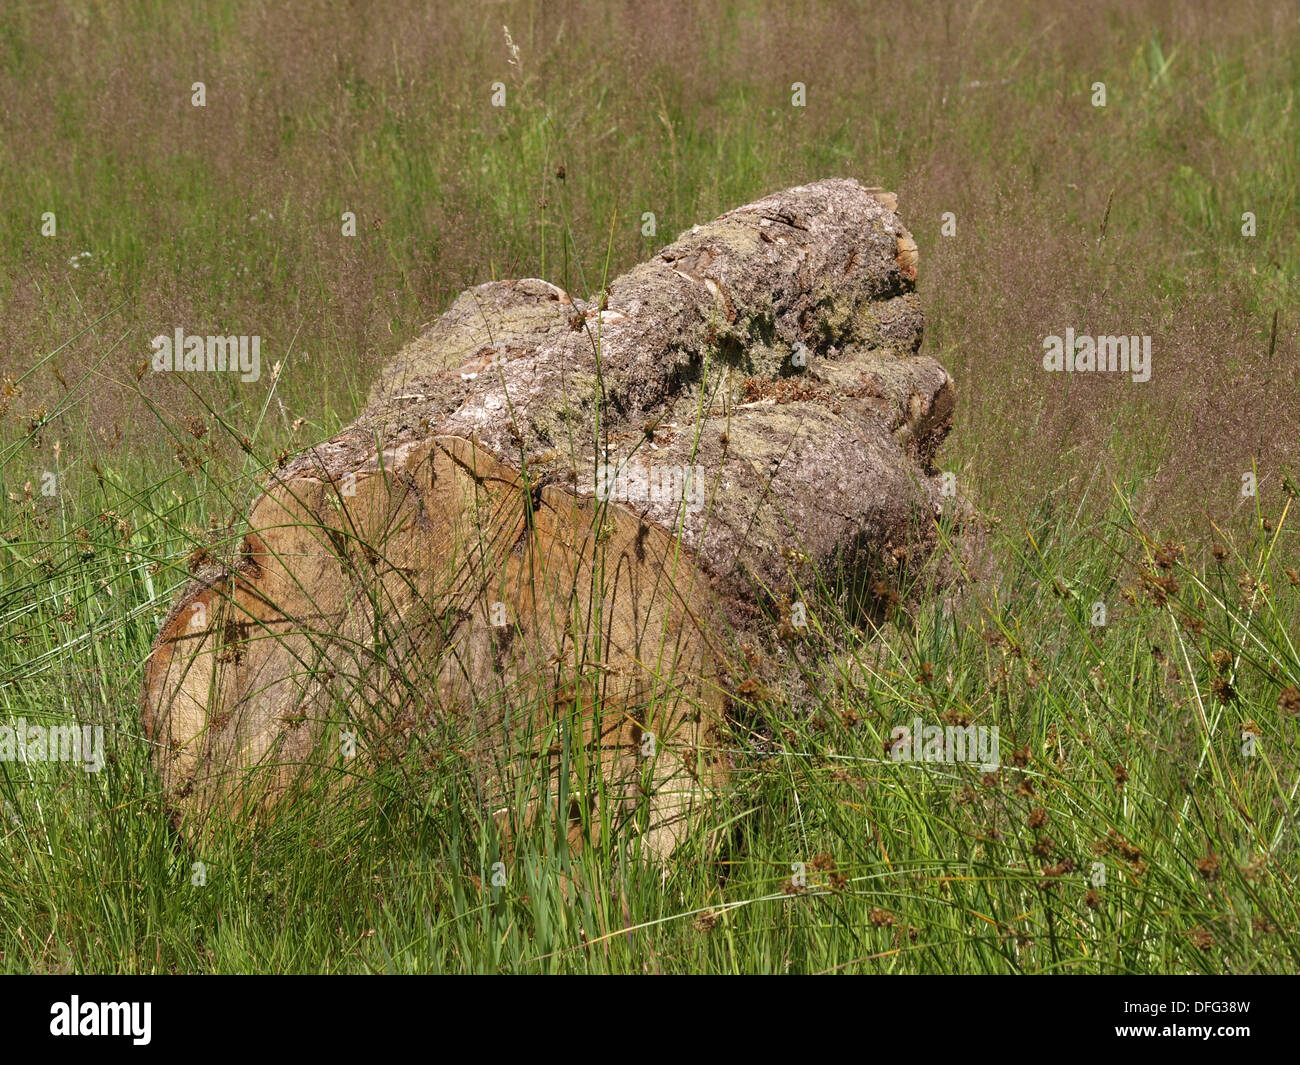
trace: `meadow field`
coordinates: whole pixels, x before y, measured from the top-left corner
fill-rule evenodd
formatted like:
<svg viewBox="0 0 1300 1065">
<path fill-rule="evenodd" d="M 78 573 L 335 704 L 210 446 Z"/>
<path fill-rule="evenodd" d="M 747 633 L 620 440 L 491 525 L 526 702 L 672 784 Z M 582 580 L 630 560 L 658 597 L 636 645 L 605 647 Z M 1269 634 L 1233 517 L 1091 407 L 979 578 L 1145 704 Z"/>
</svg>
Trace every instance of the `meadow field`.
<svg viewBox="0 0 1300 1065">
<path fill-rule="evenodd" d="M 1300 750 L 1300 10 L 1291 2 L 842 2 L 730 0 L 270 3 L 260 0 L 10 0 L 0 12 L 0 971 L 13 973 L 1291 973 L 1300 965 Z M 790 651 L 791 692 L 758 692 L 732 731 L 733 785 L 667 863 L 644 859 L 633 840 L 610 835 L 570 852 L 562 825 L 539 823 L 506 844 L 457 757 L 397 759 L 348 790 L 305 791 L 268 823 L 230 822 L 197 846 L 173 828 L 139 720 L 144 658 L 194 562 L 237 542 L 248 505 L 277 466 L 352 420 L 382 366 L 467 287 L 496 278 L 541 277 L 585 297 L 689 228 L 761 195 L 828 176 L 893 190 L 919 248 L 924 347 L 957 381 L 956 422 L 937 459 L 978 515 L 959 535 L 980 552 L 958 592 L 908 588 L 883 626 L 863 625 L 830 593 L 817 606 L 818 638 Z M 151 337 L 176 330 L 262 337 L 260 378 L 151 372 Z M 1002 768 L 891 761 L 891 729 L 916 719 L 1000 728 Z M 1046 372 L 1044 338 L 1066 332 L 1151 337 L 1150 376 Z M 4 725 L 102 725 L 105 762 L 96 770 L 5 755 Z"/>
</svg>

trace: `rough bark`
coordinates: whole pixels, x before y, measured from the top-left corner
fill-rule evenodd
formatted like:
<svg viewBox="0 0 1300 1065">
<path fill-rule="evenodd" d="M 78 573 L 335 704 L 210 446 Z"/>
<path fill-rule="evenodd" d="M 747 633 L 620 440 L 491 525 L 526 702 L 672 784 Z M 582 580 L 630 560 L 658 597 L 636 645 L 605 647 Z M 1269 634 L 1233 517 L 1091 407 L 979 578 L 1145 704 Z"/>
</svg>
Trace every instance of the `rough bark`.
<svg viewBox="0 0 1300 1065">
<path fill-rule="evenodd" d="M 300 764 L 324 760 L 337 722 L 349 720 L 367 757 L 417 742 L 469 751 L 493 807 L 536 801 L 537 765 L 586 766 L 573 792 L 604 809 L 641 812 L 652 849 L 671 850 L 699 800 L 724 783 L 728 769 L 721 729 L 739 669 L 736 650 L 771 625 L 771 608 L 800 581 L 858 578 L 880 559 L 927 553 L 941 501 L 933 454 L 952 422 L 954 383 L 934 360 L 918 355 L 923 320 L 915 292 L 916 246 L 896 215 L 892 194 L 830 179 L 765 197 L 690 231 L 587 303 L 535 278 L 473 287 L 386 368 L 354 425 L 289 462 L 252 506 L 241 560 L 190 585 L 165 623 L 147 667 L 143 715 L 171 801 L 185 814 L 270 801 L 290 784 Z M 255 792 L 244 769 L 274 763 Z"/>
</svg>

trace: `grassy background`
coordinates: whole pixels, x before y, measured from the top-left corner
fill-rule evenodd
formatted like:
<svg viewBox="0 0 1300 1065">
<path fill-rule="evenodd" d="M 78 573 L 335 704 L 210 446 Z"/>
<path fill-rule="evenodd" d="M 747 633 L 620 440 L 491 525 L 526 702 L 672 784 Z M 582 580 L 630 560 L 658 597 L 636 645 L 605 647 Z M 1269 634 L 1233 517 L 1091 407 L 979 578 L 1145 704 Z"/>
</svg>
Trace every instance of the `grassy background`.
<svg viewBox="0 0 1300 1065">
<path fill-rule="evenodd" d="M 16 3 L 0 11 L 0 696 L 4 718 L 101 720 L 112 728 L 113 761 L 100 775 L 0 762 L 0 945 L 5 970 L 1072 971 L 1294 971 L 1298 952 L 1294 823 L 1300 567 L 1287 477 L 1300 481 L 1300 378 L 1297 367 L 1300 20 L 1286 3 L 988 3 L 490 3 L 486 4 Z M 880 643 L 850 633 L 850 652 L 828 668 L 811 645 L 790 649 L 791 669 L 841 671 L 813 706 L 756 706 L 734 795 L 669 869 L 646 868 L 610 842 L 572 858 L 541 827 L 507 854 L 476 812 L 463 768 L 449 762 L 414 785 L 400 766 L 347 800 L 307 801 L 267 830 L 232 829 L 197 855 L 168 830 L 137 723 L 141 663 L 193 550 L 225 541 L 267 469 L 351 419 L 377 369 L 466 286 L 495 277 L 540 276 L 585 294 L 694 224 L 782 185 L 847 175 L 895 190 L 920 248 L 926 346 L 959 382 L 959 415 L 941 460 L 987 517 L 998 576 L 976 583 L 954 613 L 899 618 Z M 1000 725 L 1004 772 L 880 764 L 889 728 L 916 715 Z M 175 329 L 263 336 L 263 379 L 255 385 L 148 373 L 149 337 Z M 1065 330 L 1153 336 L 1151 382 L 1044 374 L 1041 338 Z M 807 864 L 809 891 L 789 882 L 794 861 Z M 1105 629 L 1088 624 L 1095 600 L 1109 604 Z M 837 626 L 830 601 L 813 613 L 828 632 Z M 1255 757 L 1241 755 L 1242 729 L 1260 737 Z M 341 236 L 341 212 L 356 212 L 357 236 Z M 807 107 L 791 107 L 793 81 L 807 84 Z M 507 885 L 491 887 L 491 863 L 504 860 Z M 1257 215 L 1258 235 L 1242 237 L 1242 212 Z M 1242 497 L 1242 473 L 1254 471 L 1259 494 Z M 56 214 L 57 237 L 41 236 L 42 213 Z M 1108 880 L 1087 895 L 1097 860 Z"/>
</svg>

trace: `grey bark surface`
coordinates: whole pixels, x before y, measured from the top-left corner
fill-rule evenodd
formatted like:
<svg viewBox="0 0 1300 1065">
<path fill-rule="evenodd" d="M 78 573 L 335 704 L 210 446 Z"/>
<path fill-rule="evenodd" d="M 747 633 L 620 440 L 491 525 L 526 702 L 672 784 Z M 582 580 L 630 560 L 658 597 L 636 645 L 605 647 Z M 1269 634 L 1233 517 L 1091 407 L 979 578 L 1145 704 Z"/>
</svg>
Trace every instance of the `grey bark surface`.
<svg viewBox="0 0 1300 1065">
<path fill-rule="evenodd" d="M 596 492 L 597 442 L 601 463 L 702 467 L 709 485 L 709 507 L 683 515 L 673 500 L 650 500 L 638 508 L 648 520 L 677 531 L 708 572 L 744 598 L 752 584 L 779 589 L 786 581 L 785 554 L 792 549 L 827 563 L 861 540 L 892 549 L 922 538 L 942 503 L 932 454 L 950 427 L 955 401 L 954 383 L 937 361 L 918 355 L 924 321 L 914 288 L 917 249 L 890 204 L 894 197 L 849 180 L 826 180 L 766 197 L 698 227 L 610 284 L 604 311 L 538 279 L 483 284 L 461 295 L 437 323 L 388 365 L 351 433 L 342 435 L 341 465 L 325 462 L 333 474 L 354 460 L 353 440 L 365 451 L 373 434 L 394 444 L 434 432 L 473 439 L 507 464 L 528 469 L 535 483 L 568 483 L 579 496 Z M 791 363 L 800 344 L 808 353 L 806 370 Z M 654 452 L 647 447 L 646 424 L 655 425 Z M 319 456 L 298 460 L 308 470 Z"/>
</svg>

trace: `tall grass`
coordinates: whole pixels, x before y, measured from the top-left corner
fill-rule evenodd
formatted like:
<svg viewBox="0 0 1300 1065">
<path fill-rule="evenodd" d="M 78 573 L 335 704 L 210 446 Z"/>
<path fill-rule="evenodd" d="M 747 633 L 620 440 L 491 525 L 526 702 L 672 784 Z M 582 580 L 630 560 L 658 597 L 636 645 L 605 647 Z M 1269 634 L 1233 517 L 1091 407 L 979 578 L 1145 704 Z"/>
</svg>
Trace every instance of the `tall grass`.
<svg viewBox="0 0 1300 1065">
<path fill-rule="evenodd" d="M 108 726 L 110 759 L 98 774 L 41 762 L 4 764 L 5 864 L 0 886 L 6 969 L 21 971 L 518 971 L 1233 972 L 1290 970 L 1297 962 L 1296 852 L 1290 817 L 1300 779 L 1293 754 L 1300 703 L 1300 658 L 1294 645 L 1300 578 L 1276 557 L 1293 521 L 1289 508 L 1207 566 L 1189 564 L 1184 546 L 1150 540 L 1117 490 L 1109 521 L 1081 531 L 1066 514 L 994 532 L 989 545 L 1003 571 L 872 630 L 850 628 L 835 597 L 810 598 L 810 630 L 786 645 L 791 688 L 741 708 L 733 735 L 734 787 L 667 864 L 641 857 L 635 835 L 602 833 L 576 852 L 565 846 L 569 818 L 541 818 L 505 839 L 480 799 L 468 761 L 450 748 L 433 761 L 414 751 L 340 793 L 327 779 L 290 800 L 272 821 L 220 823 L 197 845 L 173 831 L 139 734 L 135 697 L 157 605 L 141 578 L 148 558 L 174 549 L 112 522 L 98 525 L 5 585 L 2 620 L 11 633 L 0 666 L 7 715 L 40 725 L 92 719 Z M 1002 768 L 892 760 L 892 729 L 918 717 L 931 724 L 999 726 Z M 822 646 L 821 633 L 850 634 L 837 653 Z M 1109 603 L 1105 625 L 1095 625 L 1094 602 Z M 525 784 L 555 793 L 552 778 Z"/>
<path fill-rule="evenodd" d="M 0 16 L 0 721 L 104 723 L 109 763 L 93 775 L 46 763 L 0 762 L 0 949 L 6 971 L 1292 972 L 1297 962 L 1295 811 L 1300 563 L 1289 478 L 1298 477 L 1296 115 L 1300 26 L 1288 11 L 1247 1 L 1224 20 L 1211 5 L 756 5 L 390 5 L 363 18 L 318 2 L 275 13 L 235 0 L 204 5 L 10 5 Z M 173 831 L 139 726 L 143 658 L 190 561 L 230 546 L 257 485 L 282 459 L 349 420 L 380 364 L 465 286 L 491 277 L 541 276 L 584 294 L 695 223 L 771 189 L 834 173 L 897 189 L 920 247 L 928 348 L 959 381 L 960 415 L 941 459 L 981 510 L 982 542 L 960 595 L 917 588 L 876 628 L 834 589 L 809 589 L 811 634 L 783 645 L 789 685 L 742 706 L 730 741 L 737 763 L 733 789 L 666 865 L 643 859 L 630 832 L 567 848 L 568 817 L 502 837 L 458 754 L 394 761 L 345 792 L 323 780 L 270 822 L 221 825 L 198 848 Z M 193 332 L 260 333 L 269 353 L 257 386 L 144 373 L 149 337 L 181 325 Z M 1155 371 L 1149 385 L 1042 374 L 1040 340 L 1064 328 L 1153 335 Z M 1002 769 L 891 760 L 890 730 L 914 719 L 1000 727 Z M 791 82 L 808 84 L 809 107 L 790 108 Z M 208 107 L 190 107 L 192 82 L 206 82 Z M 357 212 L 358 237 L 341 236 L 342 212 Z M 1107 83 L 1107 107 L 1090 106 L 1092 82 Z M 42 212 L 56 213 L 58 236 L 40 237 Z M 489 105 L 493 81 L 506 83 L 507 107 Z M 939 236 L 943 211 L 957 215 L 957 236 Z M 1257 237 L 1240 235 L 1246 210 L 1259 217 Z"/>
</svg>

